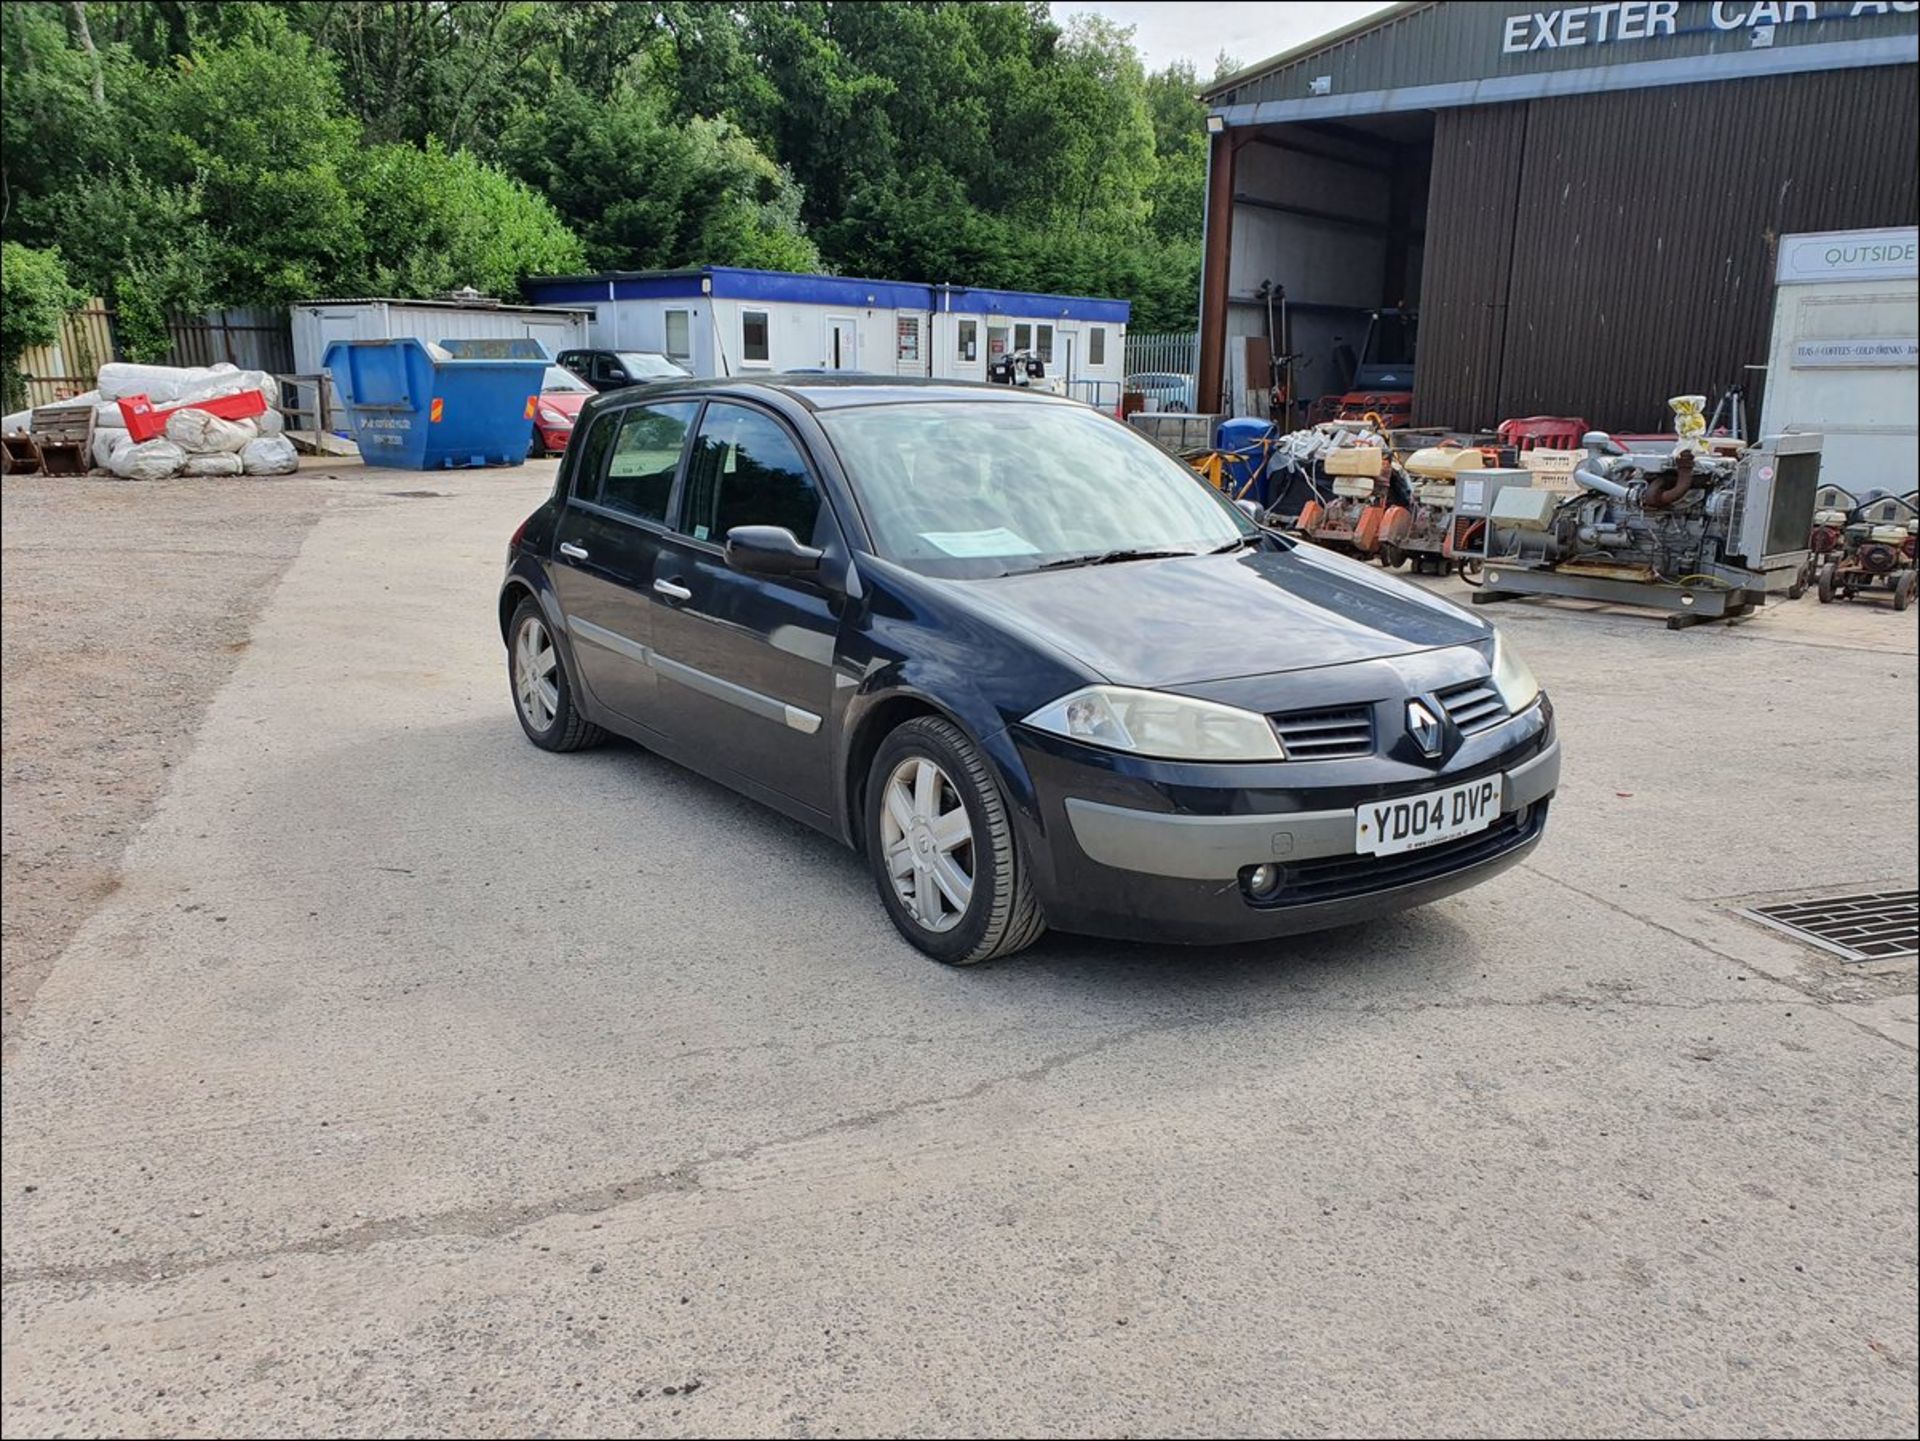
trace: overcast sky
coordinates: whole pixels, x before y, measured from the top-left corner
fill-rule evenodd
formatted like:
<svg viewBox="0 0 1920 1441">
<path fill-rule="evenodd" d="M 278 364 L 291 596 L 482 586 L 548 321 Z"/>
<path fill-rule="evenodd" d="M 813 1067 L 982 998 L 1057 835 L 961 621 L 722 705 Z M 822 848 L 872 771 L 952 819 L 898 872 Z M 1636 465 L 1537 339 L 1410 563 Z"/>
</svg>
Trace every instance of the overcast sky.
<svg viewBox="0 0 1920 1441">
<path fill-rule="evenodd" d="M 1098 0 L 1050 0 L 1051 11 L 1058 22 L 1078 12 L 1094 12 L 1135 28 L 1135 44 L 1143 52 L 1149 69 L 1157 69 L 1176 59 L 1190 59 L 1203 80 L 1212 76 L 1216 54 L 1224 50 L 1245 66 L 1292 48 L 1364 15 L 1389 7 L 1373 0 L 1245 0 L 1163 0 L 1159 3 L 1102 3 Z"/>
</svg>

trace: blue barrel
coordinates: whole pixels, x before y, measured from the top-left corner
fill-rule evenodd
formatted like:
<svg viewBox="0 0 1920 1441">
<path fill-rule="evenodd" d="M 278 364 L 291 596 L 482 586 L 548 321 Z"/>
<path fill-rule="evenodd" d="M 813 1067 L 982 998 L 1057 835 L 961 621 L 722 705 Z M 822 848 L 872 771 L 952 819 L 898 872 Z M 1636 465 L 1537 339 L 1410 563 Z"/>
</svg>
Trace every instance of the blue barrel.
<svg viewBox="0 0 1920 1441">
<path fill-rule="evenodd" d="M 535 410 L 550 356 L 539 342 L 526 338 L 439 341 L 436 345 L 411 338 L 341 341 L 328 345 L 323 361 L 345 410 L 363 460 L 368 464 L 418 470 L 521 464 L 530 448 Z"/>
<path fill-rule="evenodd" d="M 1276 433 L 1276 428 L 1271 421 L 1248 417 L 1225 420 L 1219 428 L 1217 448 L 1223 455 L 1223 478 L 1229 495 L 1251 499 L 1264 506 L 1268 503 L 1266 464 L 1271 450 L 1260 443 Z"/>
</svg>

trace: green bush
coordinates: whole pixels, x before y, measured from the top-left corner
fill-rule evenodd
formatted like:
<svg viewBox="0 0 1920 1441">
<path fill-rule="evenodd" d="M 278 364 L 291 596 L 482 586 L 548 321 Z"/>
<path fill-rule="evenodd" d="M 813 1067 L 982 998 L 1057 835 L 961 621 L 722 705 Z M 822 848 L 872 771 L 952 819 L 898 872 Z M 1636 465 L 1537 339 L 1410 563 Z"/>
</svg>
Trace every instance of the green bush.
<svg viewBox="0 0 1920 1441">
<path fill-rule="evenodd" d="M 63 316 L 81 303 L 85 297 L 71 284 L 62 257 L 56 249 L 33 249 L 11 240 L 0 246 L 0 366 L 4 367 L 5 404 L 10 410 L 23 402 L 25 383 L 16 366 L 26 349 L 55 342 Z"/>
</svg>

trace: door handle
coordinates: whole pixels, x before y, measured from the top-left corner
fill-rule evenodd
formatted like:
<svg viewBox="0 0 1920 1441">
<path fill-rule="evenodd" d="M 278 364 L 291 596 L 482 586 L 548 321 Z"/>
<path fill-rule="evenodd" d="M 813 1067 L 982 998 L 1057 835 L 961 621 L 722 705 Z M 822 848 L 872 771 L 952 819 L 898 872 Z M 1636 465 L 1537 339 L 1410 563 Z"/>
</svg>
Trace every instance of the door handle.
<svg viewBox="0 0 1920 1441">
<path fill-rule="evenodd" d="M 653 583 L 653 590 L 658 594 L 676 601 L 685 601 L 692 599 L 692 591 L 687 587 L 665 579 L 656 579 Z"/>
<path fill-rule="evenodd" d="M 587 560 L 590 553 L 585 549 L 569 542 L 561 542 L 558 548 L 561 554 L 566 557 L 578 560 Z"/>
</svg>

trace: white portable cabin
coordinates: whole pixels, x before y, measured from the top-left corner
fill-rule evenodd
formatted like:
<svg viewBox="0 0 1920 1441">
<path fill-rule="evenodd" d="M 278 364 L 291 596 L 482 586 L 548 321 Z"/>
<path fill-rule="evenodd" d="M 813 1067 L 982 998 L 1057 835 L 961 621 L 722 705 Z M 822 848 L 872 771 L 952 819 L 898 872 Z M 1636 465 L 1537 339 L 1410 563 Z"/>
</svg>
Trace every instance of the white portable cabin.
<svg viewBox="0 0 1920 1441">
<path fill-rule="evenodd" d="M 526 292 L 541 304 L 591 307 L 590 346 L 667 354 L 701 376 L 736 376 L 792 370 L 830 370 L 984 381 L 990 357 L 1032 350 L 1067 394 L 1110 410 L 1119 406 L 1129 301 L 712 266 L 685 270 L 532 277 Z"/>
<path fill-rule="evenodd" d="M 1786 235 L 1779 239 L 1771 350 L 1763 394 L 1763 432 L 1815 431 L 1822 435 L 1821 480 L 1860 495 L 1873 488 L 1906 495 L 1920 482 L 1920 229 L 1910 228 Z"/>
<path fill-rule="evenodd" d="M 515 305 L 442 299 L 353 298 L 304 301 L 289 307 L 295 370 L 301 374 L 317 374 L 328 345 L 337 340 L 416 338 L 421 340 L 534 338 L 556 357 L 561 350 L 588 345 L 589 313 L 579 307 Z"/>
</svg>

